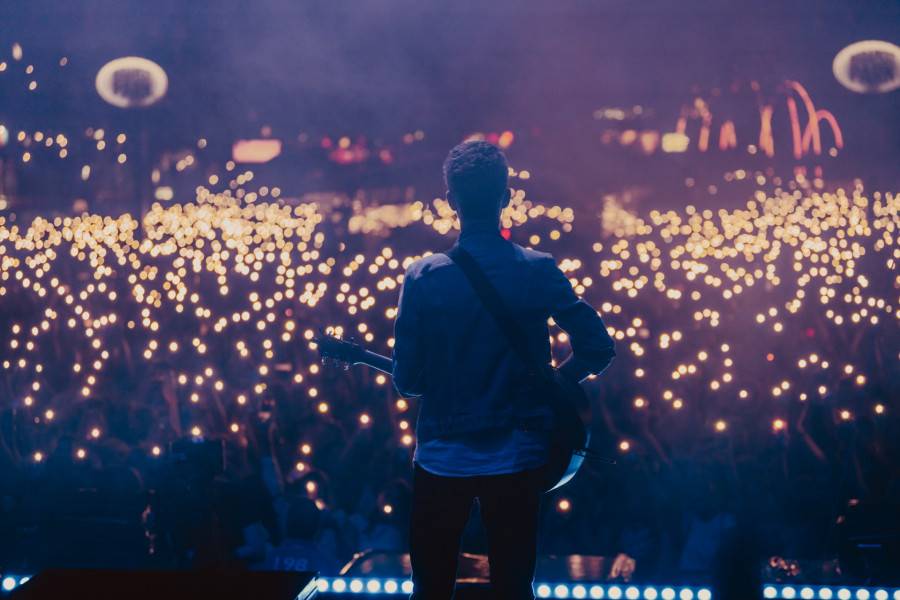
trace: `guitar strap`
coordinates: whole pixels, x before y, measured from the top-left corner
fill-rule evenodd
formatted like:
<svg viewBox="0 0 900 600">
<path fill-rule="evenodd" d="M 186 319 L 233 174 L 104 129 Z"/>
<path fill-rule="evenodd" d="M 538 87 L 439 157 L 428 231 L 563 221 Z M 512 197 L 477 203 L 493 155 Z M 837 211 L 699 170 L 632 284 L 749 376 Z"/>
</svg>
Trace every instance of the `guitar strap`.
<svg viewBox="0 0 900 600">
<path fill-rule="evenodd" d="M 547 364 L 542 364 L 528 352 L 528 339 L 524 331 L 511 316 L 499 293 L 472 256 L 457 243 L 446 254 L 463 272 L 484 307 L 491 315 L 512 348 L 526 366 L 530 375 L 546 383 L 552 383 Z M 588 459 L 595 459 L 610 465 L 616 464 L 616 460 L 591 451 L 585 447 L 575 452 Z"/>
<path fill-rule="evenodd" d="M 460 267 L 484 307 L 491 315 L 513 350 L 518 355 L 529 371 L 530 376 L 547 377 L 546 369 L 547 365 L 541 365 L 528 351 L 529 345 L 527 336 L 517 322 L 511 317 L 508 309 L 497 290 L 472 256 L 457 243 L 450 250 L 445 253 L 452 261 Z"/>
</svg>

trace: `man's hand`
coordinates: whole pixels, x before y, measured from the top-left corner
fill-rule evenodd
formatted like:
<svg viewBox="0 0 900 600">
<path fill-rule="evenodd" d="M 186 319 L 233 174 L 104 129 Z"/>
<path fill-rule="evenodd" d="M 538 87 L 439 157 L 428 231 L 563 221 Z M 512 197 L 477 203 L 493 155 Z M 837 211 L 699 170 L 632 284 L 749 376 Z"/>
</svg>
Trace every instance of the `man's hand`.
<svg viewBox="0 0 900 600">
<path fill-rule="evenodd" d="M 621 578 L 624 582 L 629 582 L 636 566 L 636 562 L 634 559 L 623 553 L 619 553 L 615 558 L 611 567 L 609 575 L 610 579 L 617 579 Z"/>
</svg>

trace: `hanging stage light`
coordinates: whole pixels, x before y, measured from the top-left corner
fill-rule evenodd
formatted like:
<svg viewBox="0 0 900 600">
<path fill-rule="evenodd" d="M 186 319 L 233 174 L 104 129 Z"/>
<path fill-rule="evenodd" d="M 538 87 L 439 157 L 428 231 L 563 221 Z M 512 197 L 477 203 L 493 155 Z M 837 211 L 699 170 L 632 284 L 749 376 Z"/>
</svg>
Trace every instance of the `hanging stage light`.
<svg viewBox="0 0 900 600">
<path fill-rule="evenodd" d="M 900 47 L 887 41 L 867 40 L 854 43 L 842 49 L 835 57 L 832 65 L 834 76 L 845 88 L 858 93 L 887 93 L 900 87 Z"/>
<path fill-rule="evenodd" d="M 105 64 L 97 73 L 95 84 L 98 94 L 108 103 L 121 108 L 147 107 L 154 104 L 164 97 L 168 87 L 168 77 L 160 65 L 146 58 L 131 56 L 115 59 Z"/>
</svg>

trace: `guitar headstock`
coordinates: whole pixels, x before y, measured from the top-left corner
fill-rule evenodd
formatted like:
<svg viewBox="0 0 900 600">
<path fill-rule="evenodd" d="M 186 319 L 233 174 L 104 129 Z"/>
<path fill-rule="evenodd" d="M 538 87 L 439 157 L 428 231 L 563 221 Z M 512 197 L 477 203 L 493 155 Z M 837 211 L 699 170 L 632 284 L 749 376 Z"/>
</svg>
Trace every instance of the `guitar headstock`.
<svg viewBox="0 0 900 600">
<path fill-rule="evenodd" d="M 324 362 L 326 359 L 347 365 L 352 365 L 363 361 L 365 354 L 365 349 L 352 338 L 348 340 L 339 338 L 324 331 L 320 331 L 318 335 L 313 339 L 317 346 L 318 351 Z"/>
</svg>

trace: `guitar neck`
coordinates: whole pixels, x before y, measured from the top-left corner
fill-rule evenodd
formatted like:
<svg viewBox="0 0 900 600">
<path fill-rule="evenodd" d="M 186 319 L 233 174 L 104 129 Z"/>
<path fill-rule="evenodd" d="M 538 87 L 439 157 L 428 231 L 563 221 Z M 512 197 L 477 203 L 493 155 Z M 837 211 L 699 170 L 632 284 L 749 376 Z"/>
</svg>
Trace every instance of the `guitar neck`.
<svg viewBox="0 0 900 600">
<path fill-rule="evenodd" d="M 391 358 L 366 350 L 363 353 L 363 357 L 354 364 L 363 364 L 368 366 L 388 375 L 392 375 L 393 366 Z"/>
</svg>

